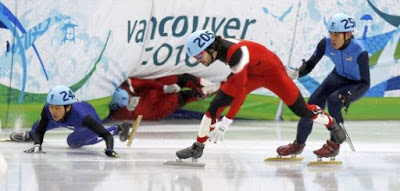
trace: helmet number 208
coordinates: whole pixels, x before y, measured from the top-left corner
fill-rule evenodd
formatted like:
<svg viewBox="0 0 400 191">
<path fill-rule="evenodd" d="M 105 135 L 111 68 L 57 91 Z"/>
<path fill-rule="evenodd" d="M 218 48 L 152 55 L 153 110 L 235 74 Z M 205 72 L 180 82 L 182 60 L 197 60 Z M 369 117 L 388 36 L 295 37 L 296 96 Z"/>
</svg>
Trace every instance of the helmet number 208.
<svg viewBox="0 0 400 191">
<path fill-rule="evenodd" d="M 344 21 L 344 28 L 346 29 L 350 28 L 354 28 L 355 26 L 355 21 L 351 18 L 347 18 L 349 19 L 345 19 L 341 21 L 343 23 Z"/>
<path fill-rule="evenodd" d="M 207 42 L 213 38 L 214 36 L 214 34 L 207 31 L 206 32 L 202 34 L 198 37 L 193 40 L 193 43 L 198 44 L 198 47 L 202 48 L 205 44 Z"/>
<path fill-rule="evenodd" d="M 70 92 L 69 90 L 68 94 L 66 91 L 61 91 L 60 94 L 62 95 L 63 99 L 63 101 L 68 101 L 70 99 L 74 99 L 74 95 L 71 90 Z"/>
</svg>

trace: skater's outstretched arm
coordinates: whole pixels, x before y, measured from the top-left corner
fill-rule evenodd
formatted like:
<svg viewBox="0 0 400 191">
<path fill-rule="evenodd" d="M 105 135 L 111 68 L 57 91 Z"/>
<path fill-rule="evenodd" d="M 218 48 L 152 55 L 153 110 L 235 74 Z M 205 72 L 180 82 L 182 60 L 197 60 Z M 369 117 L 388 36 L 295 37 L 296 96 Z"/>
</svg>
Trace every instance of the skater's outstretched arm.
<svg viewBox="0 0 400 191">
<path fill-rule="evenodd" d="M 321 40 L 317 46 L 317 47 L 310 59 L 306 61 L 304 59 L 302 64 L 298 71 L 299 73 L 299 77 L 302 77 L 306 75 L 311 72 L 316 65 L 321 59 L 325 53 L 326 39 L 327 38 L 325 38 Z"/>
<path fill-rule="evenodd" d="M 44 135 L 46 131 L 49 121 L 48 114 L 47 116 L 46 109 L 46 105 L 42 110 L 41 115 L 40 122 L 39 120 L 38 126 L 34 134 L 33 140 L 34 138 L 34 142 L 35 146 L 37 144 L 41 145 L 43 142 Z"/>
<path fill-rule="evenodd" d="M 82 126 L 88 128 L 99 136 L 103 138 L 106 144 L 105 154 L 110 157 L 119 157 L 119 156 L 113 149 L 114 145 L 114 141 L 113 137 L 104 127 L 104 126 L 97 122 L 94 118 L 89 115 L 87 115 L 84 119 L 82 123 Z"/>
</svg>

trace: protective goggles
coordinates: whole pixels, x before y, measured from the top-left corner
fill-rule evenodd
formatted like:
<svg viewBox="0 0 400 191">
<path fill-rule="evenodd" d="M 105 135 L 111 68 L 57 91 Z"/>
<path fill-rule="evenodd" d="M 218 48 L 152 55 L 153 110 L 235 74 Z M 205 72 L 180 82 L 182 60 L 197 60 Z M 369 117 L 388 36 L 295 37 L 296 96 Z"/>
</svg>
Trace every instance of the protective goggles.
<svg viewBox="0 0 400 191">
<path fill-rule="evenodd" d="M 195 58 L 200 59 L 203 57 L 203 52 L 198 53 L 200 54 L 194 55 Z"/>
</svg>

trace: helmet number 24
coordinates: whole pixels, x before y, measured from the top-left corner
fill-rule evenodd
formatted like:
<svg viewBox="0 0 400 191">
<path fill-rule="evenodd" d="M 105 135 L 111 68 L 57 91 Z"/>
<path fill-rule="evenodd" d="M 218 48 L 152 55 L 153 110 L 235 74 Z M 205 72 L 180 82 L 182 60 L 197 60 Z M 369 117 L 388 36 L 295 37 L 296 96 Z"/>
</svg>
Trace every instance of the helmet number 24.
<svg viewBox="0 0 400 191">
<path fill-rule="evenodd" d="M 60 95 L 62 95 L 63 99 L 63 101 L 68 101 L 70 99 L 74 99 L 75 97 L 72 91 L 70 91 L 67 93 L 66 91 L 62 91 L 61 93 L 60 91 Z"/>
</svg>

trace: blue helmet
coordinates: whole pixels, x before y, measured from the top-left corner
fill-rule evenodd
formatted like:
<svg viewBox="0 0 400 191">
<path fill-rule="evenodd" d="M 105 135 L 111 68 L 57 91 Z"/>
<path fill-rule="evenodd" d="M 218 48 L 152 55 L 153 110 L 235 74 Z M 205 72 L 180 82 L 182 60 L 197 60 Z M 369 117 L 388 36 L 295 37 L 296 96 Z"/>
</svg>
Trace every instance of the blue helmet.
<svg viewBox="0 0 400 191">
<path fill-rule="evenodd" d="M 119 109 L 120 107 L 127 106 L 129 101 L 129 95 L 127 91 L 122 88 L 117 88 L 114 93 L 111 101 L 109 105 L 110 109 L 113 110 Z"/>
<path fill-rule="evenodd" d="M 51 89 L 47 95 L 47 103 L 53 105 L 68 105 L 72 104 L 76 102 L 76 100 L 75 96 L 73 92 L 69 87 L 59 85 L 61 86 L 56 86 Z"/>
<path fill-rule="evenodd" d="M 327 28 L 329 32 L 351 32 L 355 30 L 356 24 L 353 18 L 348 15 L 341 13 L 337 13 L 339 14 L 336 14 L 329 19 L 327 24 Z"/>
<path fill-rule="evenodd" d="M 188 38 L 186 41 L 186 50 L 188 55 L 192 57 L 198 54 L 204 50 L 209 46 L 215 41 L 215 36 L 213 32 L 212 31 L 204 30 L 199 30 L 194 32 L 188 37 Z"/>
</svg>

